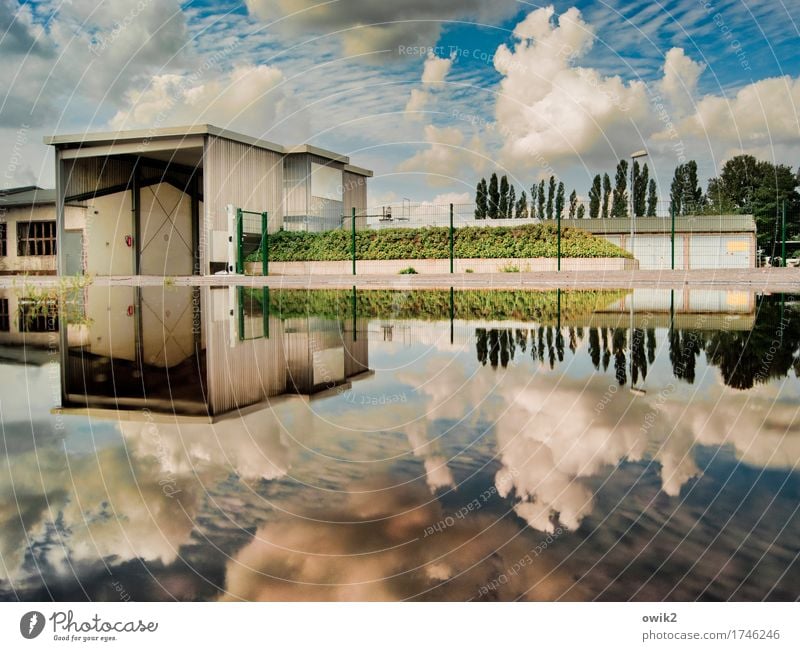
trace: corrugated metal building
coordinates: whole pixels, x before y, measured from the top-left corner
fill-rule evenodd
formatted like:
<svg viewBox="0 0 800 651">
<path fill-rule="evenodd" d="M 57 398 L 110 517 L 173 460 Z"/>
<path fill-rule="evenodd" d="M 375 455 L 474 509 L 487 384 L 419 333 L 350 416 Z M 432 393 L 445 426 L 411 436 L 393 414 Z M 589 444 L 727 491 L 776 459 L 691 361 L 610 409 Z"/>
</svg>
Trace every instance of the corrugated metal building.
<svg viewBox="0 0 800 651">
<path fill-rule="evenodd" d="M 756 266 L 756 224 L 752 215 L 705 215 L 701 216 L 683 216 L 675 218 L 675 269 L 751 268 Z M 631 219 L 625 218 L 562 220 L 562 226 L 580 228 L 602 237 L 634 254 L 640 269 L 670 269 L 672 264 L 671 231 L 671 219 L 639 217 L 632 221 L 635 233 L 631 237 Z"/>
<path fill-rule="evenodd" d="M 343 214 L 366 207 L 367 180 L 373 172 L 351 165 L 348 157 L 307 145 L 290 148 L 209 125 L 47 137 L 44 142 L 56 148 L 56 208 L 59 240 L 64 238 L 67 227 L 65 206 L 80 201 L 88 207 L 82 245 L 85 271 L 101 275 L 153 274 L 158 275 L 208 274 L 224 267 L 228 259 L 228 219 L 225 207 L 229 204 L 245 210 L 268 213 L 270 233 L 284 227 L 316 230 L 341 226 Z M 59 255 L 59 271 L 67 273 L 67 256 Z"/>
</svg>

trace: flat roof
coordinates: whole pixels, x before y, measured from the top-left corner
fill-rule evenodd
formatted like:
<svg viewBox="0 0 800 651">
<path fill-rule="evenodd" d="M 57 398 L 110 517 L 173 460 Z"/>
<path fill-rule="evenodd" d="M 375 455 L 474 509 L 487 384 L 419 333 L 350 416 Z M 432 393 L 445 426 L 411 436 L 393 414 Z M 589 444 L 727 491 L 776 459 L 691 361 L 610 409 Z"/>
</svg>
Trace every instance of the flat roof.
<svg viewBox="0 0 800 651">
<path fill-rule="evenodd" d="M 113 132 L 91 132 L 46 136 L 42 139 L 45 144 L 68 149 L 91 145 L 91 146 L 125 144 L 136 142 L 152 143 L 161 140 L 190 138 L 194 136 L 211 136 L 223 138 L 284 155 L 291 154 L 311 154 L 344 164 L 348 171 L 366 176 L 373 176 L 372 171 L 349 164 L 350 160 L 348 156 L 308 144 L 285 147 L 276 143 L 225 129 L 209 124 L 190 125 L 145 129 L 126 130 Z"/>
<path fill-rule="evenodd" d="M 676 232 L 718 233 L 723 232 L 729 233 L 740 232 L 755 233 L 757 229 L 753 215 L 728 214 L 719 215 L 676 216 L 675 221 Z M 631 218 L 602 218 L 600 219 L 570 219 L 562 220 L 562 226 L 578 228 L 597 234 L 629 234 L 631 230 Z M 662 234 L 671 232 L 671 217 L 638 217 L 634 220 L 634 229 L 636 233 L 657 233 Z"/>
<path fill-rule="evenodd" d="M 28 187 L 11 189 L 0 193 L 0 207 L 13 207 L 55 204 L 56 198 L 56 193 L 55 189 L 45 189 L 33 186 Z"/>
</svg>

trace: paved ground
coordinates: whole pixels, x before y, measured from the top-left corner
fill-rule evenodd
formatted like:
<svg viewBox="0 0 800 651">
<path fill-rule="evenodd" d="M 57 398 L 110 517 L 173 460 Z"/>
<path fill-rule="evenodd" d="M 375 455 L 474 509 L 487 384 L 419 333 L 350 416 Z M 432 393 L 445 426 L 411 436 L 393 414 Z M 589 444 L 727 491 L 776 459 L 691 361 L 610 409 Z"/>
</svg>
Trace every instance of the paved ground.
<svg viewBox="0 0 800 651">
<path fill-rule="evenodd" d="M 582 272 L 578 271 L 476 274 L 325 276 L 276 276 L 262 277 L 240 276 L 175 277 L 167 279 L 156 276 L 129 276 L 95 277 L 90 281 L 96 286 L 123 285 L 239 285 L 293 288 L 333 289 L 356 287 L 366 289 L 448 289 L 452 286 L 458 289 L 540 289 L 569 288 L 592 289 L 637 287 L 656 288 L 680 288 L 687 286 L 694 288 L 738 289 L 773 292 L 800 292 L 800 268 L 762 268 L 756 269 L 734 270 L 652 271 L 643 270 L 604 272 Z M 57 285 L 60 279 L 52 276 L 0 276 L 0 288 L 27 285 Z"/>
</svg>

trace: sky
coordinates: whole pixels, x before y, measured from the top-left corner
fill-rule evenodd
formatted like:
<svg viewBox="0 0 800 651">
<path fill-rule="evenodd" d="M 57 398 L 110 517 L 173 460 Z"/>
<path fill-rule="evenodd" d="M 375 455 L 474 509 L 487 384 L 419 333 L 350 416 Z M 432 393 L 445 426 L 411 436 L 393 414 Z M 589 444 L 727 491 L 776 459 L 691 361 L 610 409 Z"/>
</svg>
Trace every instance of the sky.
<svg viewBox="0 0 800 651">
<path fill-rule="evenodd" d="M 181 3 L 174 0 L 77 0 L 26 2 L 0 0 L 0 188 L 34 183 L 51 188 L 54 176 L 52 151 L 41 142 L 44 135 L 209 123 L 286 145 L 307 142 L 349 155 L 353 163 L 375 171 L 368 190 L 370 207 L 403 200 L 469 203 L 478 179 L 495 171 L 509 176 L 519 192 L 553 173 L 585 199 L 595 173 L 613 173 L 617 160 L 645 148 L 664 201 L 675 165 L 696 158 L 702 180 L 715 176 L 726 159 L 743 152 L 796 167 L 800 132 L 799 0 L 697 0 L 528 3 L 511 0 L 393 0 L 259 0 Z"/>
</svg>

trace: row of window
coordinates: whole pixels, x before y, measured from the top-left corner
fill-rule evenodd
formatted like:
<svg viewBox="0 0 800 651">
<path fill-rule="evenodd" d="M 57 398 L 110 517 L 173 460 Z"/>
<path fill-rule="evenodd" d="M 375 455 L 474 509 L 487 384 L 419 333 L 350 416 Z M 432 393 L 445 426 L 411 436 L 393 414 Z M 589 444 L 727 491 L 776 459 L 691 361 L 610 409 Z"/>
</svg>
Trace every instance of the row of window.
<svg viewBox="0 0 800 651">
<path fill-rule="evenodd" d="M 17 223 L 17 256 L 51 256 L 56 254 L 56 246 L 57 230 L 55 221 L 31 221 Z M 8 256 L 7 223 L 0 223 L 0 256 Z"/>
<path fill-rule="evenodd" d="M 59 327 L 58 306 L 56 300 L 49 300 L 37 303 L 27 300 L 22 300 L 19 304 L 18 318 L 20 332 L 34 333 L 57 332 Z M 0 298 L 0 332 L 10 332 L 11 316 L 9 312 L 9 302 L 7 298 Z"/>
</svg>

